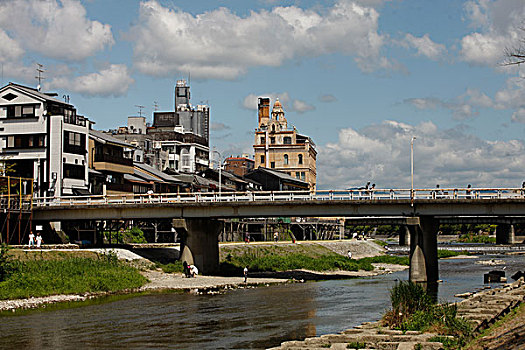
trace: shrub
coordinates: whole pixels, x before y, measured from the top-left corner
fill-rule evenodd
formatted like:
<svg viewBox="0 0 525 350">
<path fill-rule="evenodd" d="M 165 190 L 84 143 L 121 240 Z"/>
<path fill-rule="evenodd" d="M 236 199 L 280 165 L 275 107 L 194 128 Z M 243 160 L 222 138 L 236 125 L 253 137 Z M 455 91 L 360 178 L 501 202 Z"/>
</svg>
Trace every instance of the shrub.
<svg viewBox="0 0 525 350">
<path fill-rule="evenodd" d="M 15 268 L 15 264 L 11 259 L 9 255 L 9 248 L 7 245 L 3 244 L 0 247 L 0 282 L 5 280 L 12 273 Z"/>
</svg>

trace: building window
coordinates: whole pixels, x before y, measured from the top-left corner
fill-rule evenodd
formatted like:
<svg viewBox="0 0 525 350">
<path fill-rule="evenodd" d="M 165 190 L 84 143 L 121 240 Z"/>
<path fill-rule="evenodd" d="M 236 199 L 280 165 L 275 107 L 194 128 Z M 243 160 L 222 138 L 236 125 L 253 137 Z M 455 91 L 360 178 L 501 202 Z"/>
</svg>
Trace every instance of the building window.
<svg viewBox="0 0 525 350">
<path fill-rule="evenodd" d="M 271 137 L 270 139 L 270 143 L 273 144 L 275 144 L 275 137 Z"/>
<path fill-rule="evenodd" d="M 260 140 L 260 144 L 265 144 L 266 140 L 265 141 L 265 137 L 261 137 Z"/>
<path fill-rule="evenodd" d="M 285 154 L 284 157 L 284 165 L 288 165 L 289 163 L 289 158 L 287 154 Z"/>
<path fill-rule="evenodd" d="M 276 131 L 275 126 L 276 125 L 272 125 L 272 132 L 275 132 Z"/>
<path fill-rule="evenodd" d="M 298 164 L 302 165 L 303 163 L 303 156 L 304 155 L 300 154 L 298 156 Z"/>
<path fill-rule="evenodd" d="M 284 136 L 283 143 L 286 144 L 291 144 L 291 139 L 292 141 L 291 137 L 287 137 L 289 136 L 285 137 Z"/>
<path fill-rule="evenodd" d="M 86 135 L 74 132 L 66 131 L 64 133 L 64 152 L 82 155 L 86 153 L 86 149 L 85 145 Z"/>
<path fill-rule="evenodd" d="M 35 135 L 13 135 L 7 137 L 7 148 L 33 148 L 44 147 L 44 135 L 33 134 Z"/>
<path fill-rule="evenodd" d="M 35 117 L 35 105 L 9 105 L 11 106 L 7 106 L 7 118 L 26 118 Z"/>
<path fill-rule="evenodd" d="M 275 162 L 271 162 L 271 168 L 275 168 Z"/>
<path fill-rule="evenodd" d="M 81 165 L 68 164 L 64 164 L 64 177 L 67 178 L 80 179 L 84 179 L 85 177 L 85 167 Z"/>
<path fill-rule="evenodd" d="M 262 155 L 260 157 L 260 162 L 261 164 L 265 164 L 265 157 L 266 156 Z"/>
<path fill-rule="evenodd" d="M 305 172 L 301 172 L 300 175 L 300 179 L 304 181 L 305 179 Z"/>
</svg>

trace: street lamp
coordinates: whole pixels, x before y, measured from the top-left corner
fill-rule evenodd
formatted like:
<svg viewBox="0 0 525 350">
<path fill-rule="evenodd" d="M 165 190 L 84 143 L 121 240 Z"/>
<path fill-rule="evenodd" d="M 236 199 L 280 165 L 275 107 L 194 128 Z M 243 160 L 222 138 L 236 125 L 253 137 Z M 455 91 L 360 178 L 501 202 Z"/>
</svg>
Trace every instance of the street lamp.
<svg viewBox="0 0 525 350">
<path fill-rule="evenodd" d="M 414 142 L 416 139 L 416 137 L 414 135 L 411 140 L 411 203 L 413 206 L 414 194 L 414 163 L 413 148 Z"/>
<path fill-rule="evenodd" d="M 222 190 L 222 168 L 221 164 L 222 158 L 221 153 L 214 149 L 214 150 L 211 152 L 216 153 L 219 155 L 219 198 L 221 198 Z"/>
</svg>

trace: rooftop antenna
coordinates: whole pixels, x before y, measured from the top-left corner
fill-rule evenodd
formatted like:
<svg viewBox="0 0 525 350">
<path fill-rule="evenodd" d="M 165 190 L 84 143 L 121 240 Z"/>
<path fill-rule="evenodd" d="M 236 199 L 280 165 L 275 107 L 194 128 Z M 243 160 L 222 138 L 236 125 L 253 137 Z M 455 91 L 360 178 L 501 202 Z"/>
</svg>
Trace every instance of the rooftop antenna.
<svg viewBox="0 0 525 350">
<path fill-rule="evenodd" d="M 46 79 L 41 75 L 46 71 L 43 69 L 43 65 L 39 63 L 37 63 L 38 68 L 35 70 L 38 72 L 38 76 L 36 76 L 34 77 L 38 80 L 38 84 L 37 89 L 39 92 L 41 89 L 41 83 L 43 79 Z"/>
<path fill-rule="evenodd" d="M 135 107 L 139 108 L 139 116 L 142 117 L 142 110 L 146 107 L 142 105 L 135 105 Z"/>
<path fill-rule="evenodd" d="M 158 111 L 159 109 L 159 105 L 157 101 L 154 101 L 153 103 L 154 111 Z"/>
</svg>

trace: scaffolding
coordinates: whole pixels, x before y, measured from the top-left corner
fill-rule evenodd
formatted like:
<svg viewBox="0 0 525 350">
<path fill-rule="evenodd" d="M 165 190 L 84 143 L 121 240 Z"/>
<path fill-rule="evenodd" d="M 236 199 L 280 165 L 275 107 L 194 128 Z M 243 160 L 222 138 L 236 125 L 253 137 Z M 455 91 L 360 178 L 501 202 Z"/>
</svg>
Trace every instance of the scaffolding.
<svg viewBox="0 0 525 350">
<path fill-rule="evenodd" d="M 11 244 L 21 244 L 26 240 L 32 227 L 33 191 L 33 179 L 28 178 L 5 176 L 0 176 L 0 221 L 1 225 L 0 236 L 0 243 Z"/>
</svg>

